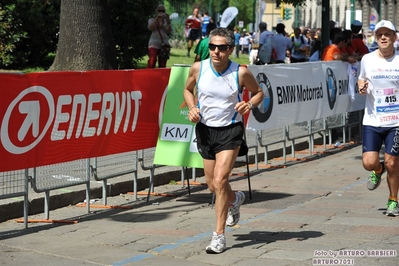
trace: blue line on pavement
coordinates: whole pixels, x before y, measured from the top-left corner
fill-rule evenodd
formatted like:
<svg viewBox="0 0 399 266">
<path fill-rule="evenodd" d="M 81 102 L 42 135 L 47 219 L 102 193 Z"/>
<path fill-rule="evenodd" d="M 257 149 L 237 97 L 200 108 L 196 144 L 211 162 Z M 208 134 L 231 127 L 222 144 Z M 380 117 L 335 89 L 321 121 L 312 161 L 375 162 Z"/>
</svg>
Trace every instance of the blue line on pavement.
<svg viewBox="0 0 399 266">
<path fill-rule="evenodd" d="M 196 235 L 179 240 L 175 243 L 164 245 L 153 249 L 149 252 L 160 253 L 166 251 L 175 249 L 184 244 L 195 242 L 202 239 L 210 236 L 213 232 L 205 232 Z M 281 213 L 298 207 L 299 206 L 303 205 L 303 203 L 299 203 L 292 206 L 282 209 L 277 209 L 264 214 L 259 215 L 244 221 L 240 221 L 239 224 L 242 225 L 247 224 L 252 222 L 263 218 L 269 215 Z M 119 262 L 114 263 L 113 266 L 121 266 L 125 265 L 129 263 L 136 262 L 155 257 L 156 254 L 147 253 L 145 254 L 141 254 L 124 260 Z M 368 180 L 359 181 L 350 185 L 345 187 L 336 191 L 345 191 L 364 184 Z M 226 228 L 226 232 L 231 232 L 234 228 Z"/>
<path fill-rule="evenodd" d="M 364 184 L 367 183 L 368 179 L 363 179 L 365 180 L 361 180 L 346 187 L 342 188 L 336 191 L 345 191 L 353 188 Z"/>
<path fill-rule="evenodd" d="M 142 254 L 135 256 L 131 258 L 126 259 L 122 261 L 114 263 L 113 266 L 121 266 L 130 263 L 141 261 L 155 256 L 154 254 Z"/>
</svg>

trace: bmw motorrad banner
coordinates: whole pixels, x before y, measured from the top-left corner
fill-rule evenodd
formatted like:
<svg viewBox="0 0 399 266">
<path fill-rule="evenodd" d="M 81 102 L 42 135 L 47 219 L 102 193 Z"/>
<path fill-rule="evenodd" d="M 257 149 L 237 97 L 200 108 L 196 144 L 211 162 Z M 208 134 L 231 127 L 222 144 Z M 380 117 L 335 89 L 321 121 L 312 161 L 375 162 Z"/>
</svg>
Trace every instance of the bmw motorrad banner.
<svg viewBox="0 0 399 266">
<path fill-rule="evenodd" d="M 339 61 L 335 62 L 319 62 L 292 64 L 285 64 L 258 66 L 252 65 L 248 66 L 263 90 L 265 97 L 261 105 L 254 109 L 249 118 L 247 128 L 255 130 L 260 130 L 276 128 L 306 121 L 323 118 L 337 114 L 364 109 L 365 103 L 365 97 L 359 94 L 357 86 L 358 65 L 352 65 Z"/>
</svg>

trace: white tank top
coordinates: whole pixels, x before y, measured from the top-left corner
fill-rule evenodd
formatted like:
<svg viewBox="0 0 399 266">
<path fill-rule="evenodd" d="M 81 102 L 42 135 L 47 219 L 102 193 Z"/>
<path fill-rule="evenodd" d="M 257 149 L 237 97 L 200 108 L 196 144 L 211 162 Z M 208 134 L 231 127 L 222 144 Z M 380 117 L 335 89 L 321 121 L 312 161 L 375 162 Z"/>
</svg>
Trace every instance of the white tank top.
<svg viewBox="0 0 399 266">
<path fill-rule="evenodd" d="M 201 61 L 200 72 L 197 84 L 198 94 L 198 106 L 200 110 L 201 119 L 200 122 L 211 127 L 218 127 L 227 126 L 242 121 L 242 117 L 234 108 L 237 103 L 241 101 L 242 94 L 239 87 L 238 78 L 238 70 L 240 65 L 234 62 L 230 61 L 226 70 L 222 73 L 218 73 L 213 68 L 210 59 Z"/>
</svg>

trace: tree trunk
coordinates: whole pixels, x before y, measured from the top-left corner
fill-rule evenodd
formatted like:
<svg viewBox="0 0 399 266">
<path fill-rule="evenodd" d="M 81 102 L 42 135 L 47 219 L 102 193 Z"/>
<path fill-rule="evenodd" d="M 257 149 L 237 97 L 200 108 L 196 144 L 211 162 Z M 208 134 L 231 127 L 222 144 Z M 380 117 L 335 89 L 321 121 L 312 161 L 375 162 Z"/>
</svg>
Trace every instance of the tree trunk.
<svg viewBox="0 0 399 266">
<path fill-rule="evenodd" d="M 61 0 L 60 24 L 60 28 L 57 52 L 53 63 L 49 70 L 51 71 L 72 70 L 80 71 L 85 70 L 100 70 L 115 69 L 117 65 L 116 60 L 116 49 L 112 36 L 110 19 L 107 0 Z"/>
</svg>

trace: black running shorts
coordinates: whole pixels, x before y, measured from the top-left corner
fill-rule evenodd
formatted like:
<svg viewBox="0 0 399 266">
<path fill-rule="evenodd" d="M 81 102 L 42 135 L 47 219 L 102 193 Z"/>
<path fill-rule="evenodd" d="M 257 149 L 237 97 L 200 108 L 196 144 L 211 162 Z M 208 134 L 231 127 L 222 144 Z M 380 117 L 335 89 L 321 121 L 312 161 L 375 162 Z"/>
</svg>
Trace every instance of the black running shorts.
<svg viewBox="0 0 399 266">
<path fill-rule="evenodd" d="M 197 123 L 196 127 L 196 131 L 197 147 L 199 152 L 203 159 L 215 160 L 217 153 L 224 150 L 232 150 L 240 147 L 239 157 L 247 154 L 248 149 L 244 140 L 243 139 L 244 128 L 242 122 L 237 123 L 223 127 L 209 127 L 201 123 Z"/>
</svg>

